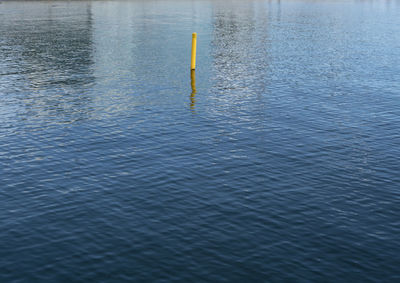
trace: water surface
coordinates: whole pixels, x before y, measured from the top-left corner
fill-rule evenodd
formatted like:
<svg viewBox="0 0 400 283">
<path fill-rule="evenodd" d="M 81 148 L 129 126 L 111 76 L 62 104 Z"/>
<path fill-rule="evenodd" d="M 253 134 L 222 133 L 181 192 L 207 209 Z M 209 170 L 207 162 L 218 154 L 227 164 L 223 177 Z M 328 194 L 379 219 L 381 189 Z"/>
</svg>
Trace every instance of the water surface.
<svg viewBox="0 0 400 283">
<path fill-rule="evenodd" d="M 66 281 L 239 281 L 324 281 L 394 282 L 399 280 L 400 252 L 400 176 L 400 117 L 400 1 L 207 1 L 166 1 L 22 2 L 0 2 L 0 278 L 2 282 Z M 194 90 L 189 71 L 191 32 L 198 32 L 198 54 Z"/>
</svg>

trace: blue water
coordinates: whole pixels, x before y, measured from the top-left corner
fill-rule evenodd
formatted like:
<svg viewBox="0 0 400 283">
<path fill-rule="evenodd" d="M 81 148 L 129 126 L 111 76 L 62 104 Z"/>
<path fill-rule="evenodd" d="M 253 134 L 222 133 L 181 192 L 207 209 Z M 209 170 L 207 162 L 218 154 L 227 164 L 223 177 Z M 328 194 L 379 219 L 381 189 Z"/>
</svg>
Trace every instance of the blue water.
<svg viewBox="0 0 400 283">
<path fill-rule="evenodd" d="M 270 1 L 167 0 L 163 1 L 25 2 L 0 2 L 0 282 L 115 282 L 128 281 L 151 282 L 220 282 L 399 282 L 400 275 L 400 1 Z M 193 79 L 189 72 L 191 32 L 198 32 L 197 67 Z"/>
</svg>

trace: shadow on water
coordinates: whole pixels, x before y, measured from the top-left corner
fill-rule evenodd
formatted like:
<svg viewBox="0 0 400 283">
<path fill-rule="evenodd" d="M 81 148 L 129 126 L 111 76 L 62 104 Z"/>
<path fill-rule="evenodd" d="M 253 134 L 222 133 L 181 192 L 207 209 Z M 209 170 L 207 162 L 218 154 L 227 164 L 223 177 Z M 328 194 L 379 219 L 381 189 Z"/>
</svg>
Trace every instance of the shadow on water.
<svg viewBox="0 0 400 283">
<path fill-rule="evenodd" d="M 5 64 L 0 77 L 0 81 L 4 81 L 2 88 L 4 92 L 17 101 L 18 108 L 17 112 L 20 118 L 37 118 L 41 120 L 48 120 L 58 123 L 68 123 L 83 119 L 90 113 L 90 103 L 91 99 L 88 93 L 91 86 L 94 82 L 94 78 L 92 70 L 93 61 L 92 24 L 92 14 L 90 2 L 79 5 L 70 5 L 66 3 L 48 4 L 23 2 L 16 13 L 8 15 L 5 24 L 0 30 L 4 37 L 6 49 L 0 57 Z M 23 76 L 24 80 L 18 79 Z"/>
</svg>

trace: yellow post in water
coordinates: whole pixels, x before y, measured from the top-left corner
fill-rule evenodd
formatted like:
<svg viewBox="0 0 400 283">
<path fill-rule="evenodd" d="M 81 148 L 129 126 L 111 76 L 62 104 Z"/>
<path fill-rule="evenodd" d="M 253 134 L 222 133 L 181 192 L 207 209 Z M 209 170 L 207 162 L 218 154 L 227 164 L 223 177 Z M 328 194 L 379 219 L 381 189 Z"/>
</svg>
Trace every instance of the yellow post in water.
<svg viewBox="0 0 400 283">
<path fill-rule="evenodd" d="M 192 44 L 191 61 L 191 70 L 195 70 L 196 62 L 196 53 L 197 37 L 197 33 L 193 33 L 192 36 Z"/>
</svg>

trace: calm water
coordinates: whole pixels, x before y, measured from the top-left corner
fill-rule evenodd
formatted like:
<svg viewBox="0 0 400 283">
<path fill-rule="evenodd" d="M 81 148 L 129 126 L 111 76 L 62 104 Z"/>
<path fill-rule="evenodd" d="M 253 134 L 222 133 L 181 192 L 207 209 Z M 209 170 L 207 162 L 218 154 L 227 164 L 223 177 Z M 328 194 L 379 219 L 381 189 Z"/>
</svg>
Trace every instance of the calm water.
<svg viewBox="0 0 400 283">
<path fill-rule="evenodd" d="M 206 281 L 257 282 L 261 281 L 394 282 L 400 278 L 400 1 L 167 1 L 34 2 L 0 2 L 0 281 L 96 282 L 101 281 Z M 193 90 L 189 71 L 191 35 L 195 30 L 198 34 L 198 59 Z"/>
</svg>

